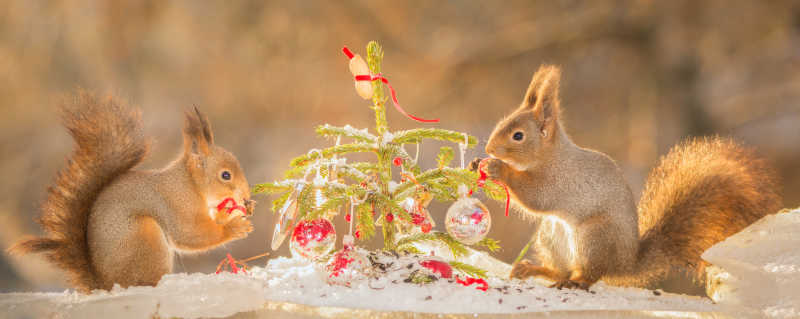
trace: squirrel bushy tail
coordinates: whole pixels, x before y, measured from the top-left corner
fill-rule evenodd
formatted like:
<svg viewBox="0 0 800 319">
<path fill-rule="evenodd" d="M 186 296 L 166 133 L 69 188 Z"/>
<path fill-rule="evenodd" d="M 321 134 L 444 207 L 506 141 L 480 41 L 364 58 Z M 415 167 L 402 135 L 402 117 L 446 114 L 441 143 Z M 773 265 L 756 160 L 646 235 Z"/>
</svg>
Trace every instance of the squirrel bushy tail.
<svg viewBox="0 0 800 319">
<path fill-rule="evenodd" d="M 733 140 L 716 137 L 707 137 L 688 141 L 673 148 L 649 177 L 638 207 L 640 242 L 637 265 L 620 279 L 624 285 L 644 286 L 662 278 L 673 269 L 688 269 L 689 274 L 703 282 L 705 263 L 699 256 L 711 246 L 738 232 L 765 215 L 776 212 L 781 205 L 776 174 L 765 161 L 754 156 L 753 151 L 736 144 Z"/>
<path fill-rule="evenodd" d="M 94 203 L 101 191 L 118 177 L 128 171 L 142 161 L 148 150 L 148 144 L 144 136 L 140 112 L 108 97 L 101 99 L 88 92 L 81 92 L 65 100 L 61 106 L 63 123 L 76 143 L 76 148 L 69 159 L 66 166 L 59 172 L 55 181 L 48 189 L 47 196 L 42 206 L 42 215 L 39 221 L 45 230 L 46 236 L 21 241 L 8 250 L 13 253 L 45 253 L 48 260 L 71 273 L 69 282 L 82 291 L 88 291 L 100 287 L 90 259 L 87 242 L 87 227 L 90 212 Z"/>
</svg>

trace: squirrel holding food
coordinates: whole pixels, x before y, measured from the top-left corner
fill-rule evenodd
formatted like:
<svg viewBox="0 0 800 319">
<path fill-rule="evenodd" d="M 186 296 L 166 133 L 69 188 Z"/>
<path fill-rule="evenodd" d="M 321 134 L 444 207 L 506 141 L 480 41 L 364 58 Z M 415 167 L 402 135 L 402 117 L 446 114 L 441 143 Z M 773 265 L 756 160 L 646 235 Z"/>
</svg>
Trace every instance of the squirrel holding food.
<svg viewBox="0 0 800 319">
<path fill-rule="evenodd" d="M 765 161 L 754 156 L 753 151 L 725 138 L 711 137 L 692 139 L 674 147 L 651 173 L 638 206 L 634 203 L 634 197 L 617 164 L 605 154 L 576 145 L 567 134 L 562 123 L 559 96 L 560 69 L 554 66 L 543 66 L 535 73 L 522 103 L 513 113 L 499 122 L 490 137 L 485 150 L 492 158 L 474 160 L 470 167 L 484 172 L 490 178 L 508 186 L 512 203 L 522 215 L 535 221 L 530 244 L 537 263 L 524 259 L 513 264 L 511 278 L 541 277 L 554 282 L 553 287 L 586 289 L 599 280 L 613 285 L 647 287 L 662 279 L 673 270 L 684 270 L 699 282 L 704 282 L 705 262 L 699 257 L 705 250 L 766 215 L 777 211 L 781 205 L 776 175 Z"/>
<path fill-rule="evenodd" d="M 237 157 L 214 143 L 214 137 L 207 118 L 196 109 L 185 113 L 182 154 L 161 170 L 140 170 L 134 169 L 146 156 L 149 144 L 143 133 L 140 111 L 111 98 L 99 98 L 90 93 L 80 92 L 61 104 L 63 123 L 75 141 L 76 148 L 48 191 L 42 206 L 41 224 L 47 236 L 20 241 L 8 251 L 12 253 L 44 253 L 48 260 L 70 274 L 69 282 L 83 293 L 98 289 L 110 290 L 116 283 L 124 287 L 157 284 L 162 276 L 172 271 L 174 252 L 188 253 L 206 251 L 228 242 L 246 237 L 254 228 L 245 216 L 252 214 L 255 202 L 250 199 L 250 189 Z"/>
</svg>

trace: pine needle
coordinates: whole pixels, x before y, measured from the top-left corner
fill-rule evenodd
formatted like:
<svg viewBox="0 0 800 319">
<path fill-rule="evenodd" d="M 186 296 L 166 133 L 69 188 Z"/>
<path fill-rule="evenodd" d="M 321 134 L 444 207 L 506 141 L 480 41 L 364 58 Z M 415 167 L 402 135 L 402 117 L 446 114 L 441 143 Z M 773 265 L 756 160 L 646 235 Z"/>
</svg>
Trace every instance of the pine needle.
<svg viewBox="0 0 800 319">
<path fill-rule="evenodd" d="M 464 263 L 455 261 L 448 262 L 452 268 L 464 274 L 465 275 L 470 277 L 487 278 L 487 271 L 478 267 L 474 266 Z"/>
</svg>

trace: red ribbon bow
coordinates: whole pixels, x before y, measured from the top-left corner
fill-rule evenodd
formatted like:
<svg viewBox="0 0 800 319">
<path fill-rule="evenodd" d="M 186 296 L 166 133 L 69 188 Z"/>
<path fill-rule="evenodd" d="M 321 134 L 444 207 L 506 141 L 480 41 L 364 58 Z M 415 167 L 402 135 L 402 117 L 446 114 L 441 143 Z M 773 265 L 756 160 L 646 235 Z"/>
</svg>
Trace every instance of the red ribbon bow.
<svg viewBox="0 0 800 319">
<path fill-rule="evenodd" d="M 480 176 L 476 183 L 480 187 L 485 187 L 485 182 L 488 177 L 484 170 L 485 165 L 487 159 L 483 159 L 478 165 L 478 169 Z M 497 184 L 503 187 L 506 193 L 506 197 L 505 216 L 508 217 L 509 213 L 510 199 L 510 195 L 508 187 L 503 183 L 495 179 L 491 180 Z"/>
<path fill-rule="evenodd" d="M 383 83 L 386 84 L 390 91 L 393 104 L 398 111 L 402 114 L 411 119 L 419 122 L 428 123 L 434 123 L 439 122 L 439 119 L 425 119 L 414 116 L 406 112 L 400 105 L 398 100 L 396 96 L 396 92 L 393 88 L 389 82 L 389 80 L 380 74 L 373 75 L 370 74 L 366 75 L 355 75 L 355 81 L 372 81 L 379 80 Z M 355 56 L 345 45 L 342 50 L 344 54 L 349 58 L 347 59 L 351 59 Z"/>
</svg>

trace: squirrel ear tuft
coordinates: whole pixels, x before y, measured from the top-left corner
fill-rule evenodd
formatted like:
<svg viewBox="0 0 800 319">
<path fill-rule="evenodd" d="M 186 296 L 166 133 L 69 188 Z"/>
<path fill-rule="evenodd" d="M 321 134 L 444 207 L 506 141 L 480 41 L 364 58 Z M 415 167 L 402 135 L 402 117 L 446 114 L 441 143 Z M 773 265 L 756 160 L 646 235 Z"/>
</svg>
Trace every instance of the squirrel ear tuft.
<svg viewBox="0 0 800 319">
<path fill-rule="evenodd" d="M 194 110 L 185 110 L 185 120 L 183 132 L 184 138 L 184 144 L 185 152 L 197 154 L 201 153 L 206 155 L 210 153 L 210 146 L 213 145 L 213 135 L 212 133 L 206 117 L 194 106 Z"/>
<path fill-rule="evenodd" d="M 542 65 L 539 69 L 533 76 L 532 80 L 526 93 L 525 98 L 521 106 L 522 109 L 532 110 L 536 119 L 541 122 L 549 121 L 558 117 L 560 110 L 559 89 L 559 85 L 561 74 L 560 68 L 553 65 Z"/>
<path fill-rule="evenodd" d="M 214 142 L 214 138 L 207 116 L 200 112 L 199 110 L 195 105 L 194 110 L 199 120 L 202 127 L 203 135 L 210 145 L 215 143 Z"/>
</svg>

